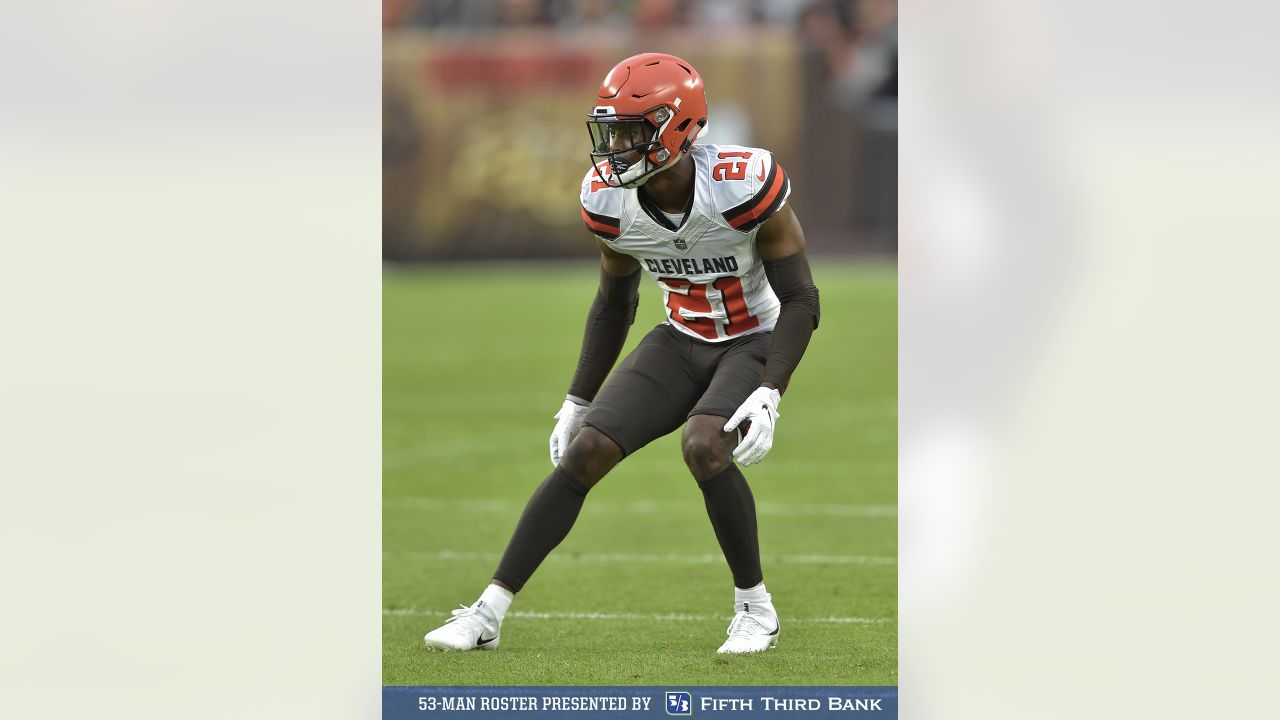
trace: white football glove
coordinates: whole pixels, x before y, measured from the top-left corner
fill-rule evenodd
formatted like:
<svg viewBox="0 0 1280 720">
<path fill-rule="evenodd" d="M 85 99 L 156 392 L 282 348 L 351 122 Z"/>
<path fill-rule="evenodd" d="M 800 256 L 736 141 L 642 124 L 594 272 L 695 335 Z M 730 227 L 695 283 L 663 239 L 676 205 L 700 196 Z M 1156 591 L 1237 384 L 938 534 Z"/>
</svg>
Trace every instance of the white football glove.
<svg viewBox="0 0 1280 720">
<path fill-rule="evenodd" d="M 730 432 L 738 428 L 744 421 L 751 423 L 747 433 L 732 453 L 733 459 L 742 465 L 751 465 L 761 461 L 771 448 L 776 421 L 779 416 L 777 408 L 781 396 L 778 390 L 762 386 L 756 389 L 738 409 L 724 426 L 723 431 Z"/>
<path fill-rule="evenodd" d="M 564 402 L 560 410 L 554 416 L 557 422 L 549 440 L 550 458 L 553 466 L 557 466 L 567 450 L 570 443 L 580 430 L 589 406 L 574 398 L 568 397 Z"/>
</svg>

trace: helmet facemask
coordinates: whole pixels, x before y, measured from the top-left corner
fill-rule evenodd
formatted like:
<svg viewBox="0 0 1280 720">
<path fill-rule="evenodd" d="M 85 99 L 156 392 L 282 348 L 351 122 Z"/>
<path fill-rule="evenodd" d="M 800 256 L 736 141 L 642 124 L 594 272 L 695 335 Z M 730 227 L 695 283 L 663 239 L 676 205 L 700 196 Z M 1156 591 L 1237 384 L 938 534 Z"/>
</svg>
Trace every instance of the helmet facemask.
<svg viewBox="0 0 1280 720">
<path fill-rule="evenodd" d="M 641 115 L 621 115 L 609 113 L 609 108 L 597 107 L 587 121 L 592 143 L 591 155 L 597 176 L 608 185 L 614 187 L 635 188 L 642 185 L 655 174 L 673 165 L 677 159 L 660 142 L 663 131 L 675 115 L 665 107 L 659 107 Z"/>
</svg>

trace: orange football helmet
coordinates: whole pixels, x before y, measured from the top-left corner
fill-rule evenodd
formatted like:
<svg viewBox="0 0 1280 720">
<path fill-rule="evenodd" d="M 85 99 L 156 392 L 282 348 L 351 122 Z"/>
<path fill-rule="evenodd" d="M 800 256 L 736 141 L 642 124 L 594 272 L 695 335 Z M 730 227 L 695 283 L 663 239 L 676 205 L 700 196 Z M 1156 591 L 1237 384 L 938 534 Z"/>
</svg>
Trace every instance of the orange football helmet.
<svg viewBox="0 0 1280 720">
<path fill-rule="evenodd" d="M 655 174 L 673 165 L 692 147 L 694 140 L 705 132 L 707 125 L 707 102 L 701 77 L 689 63 L 673 55 L 658 53 L 645 53 L 622 60 L 605 76 L 587 121 L 592 143 L 591 156 L 596 173 L 602 181 L 613 187 L 638 187 Z"/>
</svg>

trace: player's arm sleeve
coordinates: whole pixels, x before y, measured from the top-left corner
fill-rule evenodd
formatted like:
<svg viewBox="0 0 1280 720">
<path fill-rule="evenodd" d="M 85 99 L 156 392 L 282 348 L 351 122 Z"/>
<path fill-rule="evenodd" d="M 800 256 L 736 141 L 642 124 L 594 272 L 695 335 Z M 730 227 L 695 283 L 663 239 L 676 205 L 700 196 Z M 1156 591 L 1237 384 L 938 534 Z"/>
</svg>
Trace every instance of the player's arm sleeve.
<svg viewBox="0 0 1280 720">
<path fill-rule="evenodd" d="M 819 292 L 813 281 L 809 265 L 803 250 L 779 259 L 764 261 L 765 272 L 770 285 L 781 302 L 780 313 L 776 323 L 762 381 L 784 393 L 792 374 L 798 365 L 819 322 L 820 316 Z"/>
<path fill-rule="evenodd" d="M 588 313 L 579 361 L 568 391 L 569 396 L 589 404 L 594 398 L 617 359 L 624 345 L 630 326 L 634 321 L 638 302 L 638 289 L 641 273 L 638 267 L 629 275 L 622 277 L 611 275 L 602 266 L 599 288 Z"/>
</svg>

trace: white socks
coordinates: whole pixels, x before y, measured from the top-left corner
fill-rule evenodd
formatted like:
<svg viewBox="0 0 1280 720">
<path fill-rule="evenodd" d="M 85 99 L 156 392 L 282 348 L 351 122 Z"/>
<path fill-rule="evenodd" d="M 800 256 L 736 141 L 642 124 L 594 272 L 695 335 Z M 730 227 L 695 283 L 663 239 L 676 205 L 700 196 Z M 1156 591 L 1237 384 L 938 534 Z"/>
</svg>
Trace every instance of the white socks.
<svg viewBox="0 0 1280 720">
<path fill-rule="evenodd" d="M 735 605 L 741 606 L 744 603 L 769 603 L 771 600 L 771 596 L 766 590 L 764 583 L 760 583 L 754 587 L 746 590 L 735 587 Z"/>
<path fill-rule="evenodd" d="M 514 597 L 513 593 L 495 584 L 490 584 L 485 589 L 479 599 L 486 606 L 492 610 L 496 620 L 500 623 L 508 610 Z"/>
</svg>

